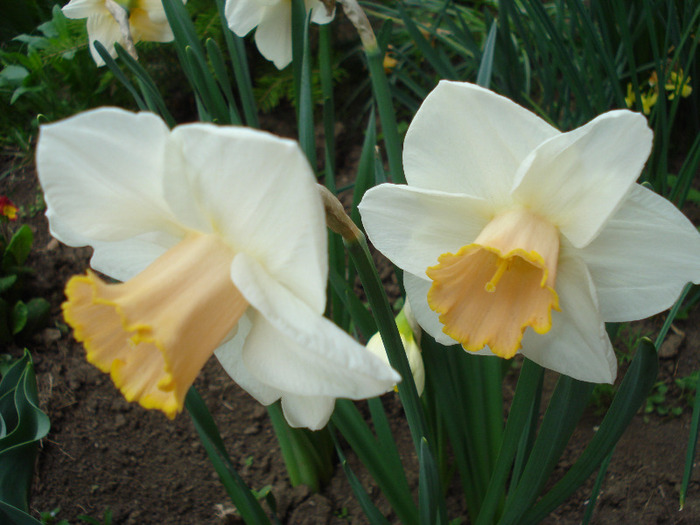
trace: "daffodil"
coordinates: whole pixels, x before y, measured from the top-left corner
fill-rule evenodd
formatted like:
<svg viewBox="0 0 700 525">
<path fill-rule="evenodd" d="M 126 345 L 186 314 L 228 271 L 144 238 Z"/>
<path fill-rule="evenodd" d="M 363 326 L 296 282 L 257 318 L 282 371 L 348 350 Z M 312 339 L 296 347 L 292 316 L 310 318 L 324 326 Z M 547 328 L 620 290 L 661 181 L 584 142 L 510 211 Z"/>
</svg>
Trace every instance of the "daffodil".
<svg viewBox="0 0 700 525">
<path fill-rule="evenodd" d="M 109 51 L 111 56 L 116 57 L 115 42 L 126 48 L 132 47 L 135 42 L 142 41 L 171 42 L 174 37 L 163 8 L 161 0 L 72 0 L 62 8 L 63 13 L 67 18 L 76 19 L 87 18 L 87 27 L 90 51 L 98 67 L 104 65 L 104 61 L 94 47 L 94 42 L 98 41 Z M 114 14 L 117 8 L 122 8 L 126 13 L 125 24 L 120 24 Z"/>
<path fill-rule="evenodd" d="M 44 191 L 51 234 L 69 246 L 93 246 L 92 268 L 123 283 L 108 284 L 91 272 L 71 279 L 66 288 L 67 300 L 63 306 L 64 316 L 86 348 L 88 360 L 110 376 L 127 399 L 160 410 L 172 418 L 182 409 L 185 395 L 202 366 L 214 352 L 230 376 L 264 405 L 280 399 L 287 419 L 292 425 L 318 429 L 328 421 L 336 397 L 363 398 L 389 391 L 399 378 L 395 372 L 323 316 L 327 270 L 325 217 L 312 172 L 297 143 L 251 129 L 200 124 L 183 125 L 171 130 L 154 114 L 102 108 L 41 128 L 37 154 L 38 175 Z"/>
<path fill-rule="evenodd" d="M 651 150 L 652 134 L 642 115 L 625 110 L 611 111 L 574 130 L 563 134 L 532 113 L 501 96 L 472 84 L 443 81 L 425 100 L 407 131 L 403 159 L 408 186 L 383 184 L 367 192 L 360 206 L 363 223 L 373 244 L 404 271 L 404 285 L 416 318 L 426 331 L 444 345 L 459 344 L 468 351 L 510 358 L 518 352 L 543 366 L 584 381 L 613 382 L 618 365 L 603 323 L 637 320 L 669 308 L 687 281 L 700 282 L 700 236 L 692 223 L 667 200 L 635 183 Z"/>
<path fill-rule="evenodd" d="M 279 69 L 286 67 L 292 61 L 292 45 L 291 24 L 292 0 L 226 0 L 225 13 L 229 28 L 237 35 L 243 37 L 257 27 L 255 35 L 255 42 L 261 54 Z M 326 7 L 321 0 L 304 0 L 307 12 L 311 11 L 311 19 L 314 23 L 321 24 L 329 23 L 334 17 L 334 9 Z"/>
<path fill-rule="evenodd" d="M 424 366 L 421 354 L 420 341 L 421 329 L 412 313 L 409 302 L 407 300 L 405 305 L 395 319 L 401 340 L 405 351 L 418 393 L 420 396 L 424 390 L 425 380 L 425 373 Z M 366 345 L 368 350 L 388 364 L 389 362 L 388 356 L 380 333 L 376 332 L 369 340 Z"/>
</svg>

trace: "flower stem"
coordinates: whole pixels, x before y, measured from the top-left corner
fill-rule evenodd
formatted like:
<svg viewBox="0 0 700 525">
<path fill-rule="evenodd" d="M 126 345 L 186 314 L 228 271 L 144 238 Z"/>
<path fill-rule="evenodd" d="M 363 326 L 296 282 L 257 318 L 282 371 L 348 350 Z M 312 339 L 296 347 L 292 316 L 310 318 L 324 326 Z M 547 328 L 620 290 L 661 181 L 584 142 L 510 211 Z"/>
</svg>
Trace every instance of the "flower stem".
<svg viewBox="0 0 700 525">
<path fill-rule="evenodd" d="M 345 240 L 345 244 L 356 267 L 372 311 L 375 318 L 392 367 L 396 369 L 403 379 L 398 385 L 399 396 L 404 407 L 416 450 L 420 450 L 421 438 L 428 437 L 426 421 L 407 358 L 394 318 L 394 314 L 392 310 L 380 279 L 371 257 L 364 235 L 358 231 L 354 240 Z M 433 439 L 429 439 L 431 446 Z"/>
</svg>

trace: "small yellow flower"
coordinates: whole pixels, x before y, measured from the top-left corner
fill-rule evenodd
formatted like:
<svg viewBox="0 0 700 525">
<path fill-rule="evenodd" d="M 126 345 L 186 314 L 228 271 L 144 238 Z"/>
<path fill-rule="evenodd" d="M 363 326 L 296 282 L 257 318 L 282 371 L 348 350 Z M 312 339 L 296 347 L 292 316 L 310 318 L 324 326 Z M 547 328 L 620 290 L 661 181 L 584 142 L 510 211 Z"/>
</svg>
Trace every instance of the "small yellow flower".
<svg viewBox="0 0 700 525">
<path fill-rule="evenodd" d="M 669 100 L 673 100 L 678 93 L 682 97 L 687 98 L 692 92 L 692 88 L 690 85 L 690 76 L 684 77 L 682 68 L 679 72 L 672 71 L 666 81 L 665 88 L 669 92 L 668 97 Z"/>
<path fill-rule="evenodd" d="M 393 52 L 392 51 L 393 46 L 389 45 L 386 53 L 383 60 L 383 65 L 385 72 L 389 72 L 395 68 L 398 63 L 398 60 L 392 56 Z"/>
<path fill-rule="evenodd" d="M 658 99 L 658 90 L 649 90 L 645 95 L 644 92 L 641 96 L 643 113 L 648 116 L 651 112 L 651 109 L 656 103 Z"/>
</svg>

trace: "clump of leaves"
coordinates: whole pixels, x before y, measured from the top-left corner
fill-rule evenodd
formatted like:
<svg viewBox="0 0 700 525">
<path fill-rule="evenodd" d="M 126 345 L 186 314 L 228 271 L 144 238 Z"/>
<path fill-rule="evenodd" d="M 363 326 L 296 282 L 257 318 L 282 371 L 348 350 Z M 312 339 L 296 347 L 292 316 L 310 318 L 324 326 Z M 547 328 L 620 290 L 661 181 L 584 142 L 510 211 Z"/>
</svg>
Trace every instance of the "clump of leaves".
<svg viewBox="0 0 700 525">
<path fill-rule="evenodd" d="M 28 499 L 39 440 L 43 439 L 49 431 L 49 419 L 38 407 L 38 399 L 36 381 L 30 353 L 26 349 L 23 357 L 17 360 L 6 369 L 0 381 L 0 523 L 29 524 L 36 521 L 28 515 Z"/>
<path fill-rule="evenodd" d="M 60 7 L 55 5 L 51 14 L 51 19 L 40 24 L 31 34 L 25 33 L 16 36 L 0 49 L 0 97 L 6 104 L 6 109 L 0 113 L 0 143 L 28 149 L 31 135 L 35 133 L 40 119 L 44 121 L 52 121 L 110 100 L 112 104 L 119 104 L 123 100 L 114 100 L 116 83 L 111 72 L 105 69 L 96 74 L 96 68 L 87 48 L 88 42 L 84 20 L 69 20 L 63 14 Z M 29 121 L 32 129 L 25 129 Z M 127 102 L 125 94 L 123 102 Z"/>
<path fill-rule="evenodd" d="M 32 334 L 45 325 L 47 321 L 50 307 L 49 303 L 44 298 L 26 298 L 25 289 L 26 278 L 32 274 L 32 270 L 25 265 L 33 243 L 33 234 L 28 225 L 22 225 L 11 235 L 6 234 L 0 235 L 0 313 L 0 342 L 7 343 L 16 338 L 23 338 Z"/>
</svg>

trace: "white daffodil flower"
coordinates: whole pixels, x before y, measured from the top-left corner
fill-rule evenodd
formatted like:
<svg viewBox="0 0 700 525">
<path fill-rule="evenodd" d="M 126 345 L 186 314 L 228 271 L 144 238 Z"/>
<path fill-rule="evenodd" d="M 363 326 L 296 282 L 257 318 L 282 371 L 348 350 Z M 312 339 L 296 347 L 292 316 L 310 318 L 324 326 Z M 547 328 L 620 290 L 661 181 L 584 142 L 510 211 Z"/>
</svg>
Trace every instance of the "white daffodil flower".
<svg viewBox="0 0 700 525">
<path fill-rule="evenodd" d="M 237 35 L 243 37 L 257 27 L 255 35 L 255 42 L 261 54 L 279 69 L 286 67 L 292 60 L 291 10 L 292 6 L 292 0 L 226 0 L 225 13 L 229 28 Z M 311 11 L 311 21 L 318 24 L 327 24 L 334 18 L 335 9 L 329 11 L 321 0 L 305 0 L 307 12 Z"/>
<path fill-rule="evenodd" d="M 181 411 L 187 391 L 205 362 L 214 352 L 231 377 L 264 405 L 280 399 L 289 424 L 317 429 L 326 424 L 338 396 L 356 399 L 378 395 L 392 388 L 400 376 L 323 316 L 327 270 L 325 217 L 310 166 L 295 142 L 252 129 L 201 124 L 182 125 L 171 131 L 158 116 L 103 107 L 41 128 L 37 151 L 38 175 L 44 191 L 51 234 L 69 246 L 93 246 L 92 268 L 124 283 L 108 285 L 91 272 L 71 279 L 66 287 L 65 318 L 87 350 L 87 359 L 109 375 L 129 401 L 138 401 L 143 407 L 160 409 L 171 418 Z"/>
<path fill-rule="evenodd" d="M 118 43 L 128 50 L 137 41 L 171 42 L 174 37 L 163 8 L 161 0 L 72 0 L 62 8 L 63 13 L 67 18 L 76 19 L 87 18 L 87 27 L 89 42 L 89 48 L 92 56 L 98 66 L 104 66 L 104 61 L 94 47 L 94 42 L 99 41 L 110 53 L 113 58 L 117 56 L 114 44 Z M 128 27 L 123 27 L 115 17 L 108 5 L 110 1 L 124 9 L 128 16 Z"/>
<path fill-rule="evenodd" d="M 618 365 L 603 322 L 631 321 L 650 316 L 671 306 L 687 281 L 700 282 L 700 235 L 690 221 L 667 200 L 635 183 L 651 150 L 652 134 L 643 116 L 626 110 L 608 112 L 576 130 L 563 134 L 532 113 L 495 93 L 471 84 L 443 81 L 425 100 L 407 131 L 403 159 L 408 186 L 383 184 L 367 192 L 360 206 L 363 223 L 373 244 L 404 271 L 404 284 L 415 315 L 422 327 L 442 344 L 461 344 L 466 350 L 509 358 L 519 351 L 538 364 L 586 382 L 614 382 Z"/>
<path fill-rule="evenodd" d="M 419 397 L 422 393 L 425 385 L 425 371 L 421 353 L 420 342 L 421 329 L 413 315 L 410 307 L 410 303 L 406 301 L 405 305 L 395 319 L 401 340 L 406 354 Z M 366 345 L 367 349 L 375 355 L 381 358 L 385 363 L 389 364 L 388 356 L 380 333 L 376 332 L 369 340 Z"/>
</svg>

